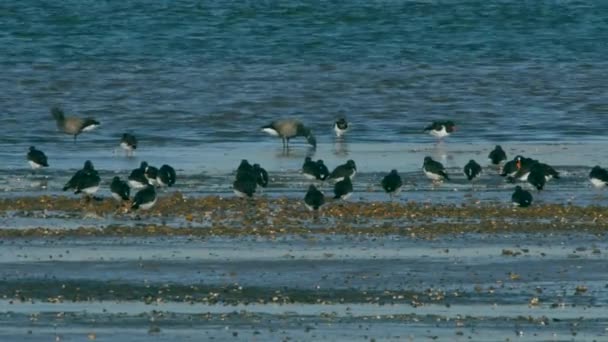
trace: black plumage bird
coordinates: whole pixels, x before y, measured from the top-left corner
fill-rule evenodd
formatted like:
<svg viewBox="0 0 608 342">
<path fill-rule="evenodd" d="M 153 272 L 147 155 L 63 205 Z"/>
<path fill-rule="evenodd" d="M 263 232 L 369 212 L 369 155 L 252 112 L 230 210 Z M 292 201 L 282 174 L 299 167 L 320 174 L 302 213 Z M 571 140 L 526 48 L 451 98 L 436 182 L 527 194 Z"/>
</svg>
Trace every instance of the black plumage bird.
<svg viewBox="0 0 608 342">
<path fill-rule="evenodd" d="M 233 190 L 235 194 L 239 197 L 252 197 L 256 191 L 257 183 L 255 178 L 251 176 L 245 176 L 236 179 L 233 184 Z"/>
<path fill-rule="evenodd" d="M 252 165 L 245 159 L 243 159 L 239 165 L 236 172 L 236 179 L 253 176 L 254 180 L 256 178 L 255 175 L 255 171 Z"/>
<path fill-rule="evenodd" d="M 428 156 L 424 158 L 423 168 L 422 168 L 426 176 L 434 182 L 439 182 L 444 180 L 449 180 L 449 177 L 444 167 L 441 163 L 434 160 Z"/>
<path fill-rule="evenodd" d="M 347 122 L 345 118 L 339 118 L 334 124 L 334 131 L 337 137 L 341 137 L 347 132 L 349 127 Z"/>
<path fill-rule="evenodd" d="M 139 191 L 135 194 L 131 208 L 136 209 L 147 210 L 151 208 L 156 204 L 157 200 L 156 190 L 153 185 L 148 184 L 146 187 Z"/>
<path fill-rule="evenodd" d="M 317 176 L 316 174 L 317 179 L 322 181 L 326 180 L 329 176 L 330 174 L 329 170 L 326 165 L 325 165 L 323 160 L 319 159 L 316 163 L 317 163 Z"/>
<path fill-rule="evenodd" d="M 514 205 L 516 205 L 520 207 L 526 207 L 530 206 L 533 200 L 533 198 L 530 192 L 525 190 L 523 190 L 521 186 L 516 186 L 511 198 Z"/>
<path fill-rule="evenodd" d="M 74 190 L 74 194 L 84 193 L 87 195 L 93 195 L 99 188 L 100 182 L 101 180 L 91 161 L 87 160 L 84 165 L 83 169 L 77 171 L 71 179 L 67 182 L 63 188 L 63 191 L 66 191 L 70 189 Z"/>
<path fill-rule="evenodd" d="M 433 121 L 429 126 L 425 127 L 424 131 L 429 133 L 431 135 L 441 139 L 450 135 L 456 130 L 456 125 L 451 121 Z"/>
<path fill-rule="evenodd" d="M 399 193 L 403 184 L 400 176 L 397 171 L 398 170 L 392 169 L 390 173 L 383 178 L 381 182 L 382 187 L 386 193 L 388 193 L 392 200 L 394 195 Z"/>
<path fill-rule="evenodd" d="M 145 170 L 144 174 L 147 180 L 150 185 L 157 186 L 158 184 L 157 179 L 159 170 L 156 167 L 148 165 Z"/>
<path fill-rule="evenodd" d="M 317 179 L 318 169 L 317 163 L 313 161 L 312 161 L 311 157 L 306 157 L 304 162 L 302 166 L 302 174 L 307 178 L 313 180 Z"/>
<path fill-rule="evenodd" d="M 306 127 L 304 124 L 297 120 L 288 118 L 289 119 L 282 119 L 274 121 L 270 124 L 262 127 L 262 131 L 274 136 L 282 138 L 283 144 L 283 148 L 288 148 L 290 139 L 300 136 L 304 137 L 313 148 L 316 148 L 316 140 L 310 128 Z"/>
<path fill-rule="evenodd" d="M 310 185 L 308 190 L 305 196 L 304 201 L 306 206 L 309 210 L 314 211 L 318 210 L 325 202 L 325 198 L 323 193 L 317 189 L 314 185 Z"/>
<path fill-rule="evenodd" d="M 129 133 L 124 133 L 121 138 L 120 147 L 124 149 L 125 150 L 127 155 L 132 155 L 134 150 L 137 149 L 138 143 L 138 142 L 135 136 Z"/>
<path fill-rule="evenodd" d="M 533 165 L 530 169 L 530 171 L 527 177 L 527 181 L 532 185 L 539 191 L 543 189 L 547 181 L 545 174 L 545 170 L 540 163 L 538 163 Z"/>
<path fill-rule="evenodd" d="M 257 185 L 258 185 L 264 188 L 267 187 L 269 180 L 269 176 L 266 170 L 257 163 L 253 165 L 253 171 L 255 175 Z"/>
<path fill-rule="evenodd" d="M 119 176 L 115 176 L 112 181 L 110 188 L 113 197 L 118 201 L 125 201 L 129 200 L 130 194 L 130 188 L 127 182 L 121 180 Z"/>
<path fill-rule="evenodd" d="M 593 186 L 597 188 L 601 188 L 606 187 L 607 184 L 608 186 L 608 172 L 606 169 L 602 168 L 598 165 L 598 166 L 593 167 L 589 174 L 589 179 Z"/>
<path fill-rule="evenodd" d="M 353 186 L 351 180 L 349 176 L 344 176 L 342 180 L 338 181 L 334 186 L 334 199 L 341 199 L 345 200 L 352 195 L 353 190 Z"/>
<path fill-rule="evenodd" d="M 145 173 L 148 166 L 148 162 L 142 161 L 139 168 L 133 170 L 128 177 L 128 183 L 131 188 L 136 189 L 141 189 L 146 187 L 149 183 Z"/>
<path fill-rule="evenodd" d="M 349 159 L 346 163 L 338 166 L 333 170 L 329 176 L 329 178 L 337 181 L 341 181 L 342 180 L 346 177 L 348 177 L 352 179 L 355 175 L 357 171 L 356 165 L 354 161 Z"/>
<path fill-rule="evenodd" d="M 470 160 L 464 167 L 464 173 L 469 181 L 471 181 L 476 178 L 480 175 L 482 171 L 482 167 L 477 163 L 474 160 Z"/>
<path fill-rule="evenodd" d="M 169 165 L 165 164 L 160 167 L 160 168 L 157 175 L 157 182 L 160 187 L 166 186 L 170 187 L 174 185 L 176 181 L 176 173 L 173 167 Z"/>
<path fill-rule="evenodd" d="M 488 156 L 488 157 L 493 165 L 499 165 L 502 161 L 506 161 L 507 160 L 507 156 L 505 152 L 500 145 L 496 145 L 494 150 L 491 151 Z"/>
<path fill-rule="evenodd" d="M 30 146 L 27 154 L 27 158 L 28 162 L 33 170 L 35 170 L 39 169 L 43 167 L 47 167 L 49 166 L 46 155 L 42 151 L 38 150 L 33 146 Z"/>
</svg>

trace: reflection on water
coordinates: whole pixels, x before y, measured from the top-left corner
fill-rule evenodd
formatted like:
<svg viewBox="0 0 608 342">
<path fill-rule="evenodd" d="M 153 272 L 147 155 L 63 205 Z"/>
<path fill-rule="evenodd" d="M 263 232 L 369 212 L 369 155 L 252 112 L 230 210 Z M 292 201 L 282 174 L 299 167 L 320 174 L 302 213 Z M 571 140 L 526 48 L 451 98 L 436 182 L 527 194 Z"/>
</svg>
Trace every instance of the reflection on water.
<svg viewBox="0 0 608 342">
<path fill-rule="evenodd" d="M 348 144 L 345 137 L 336 137 L 335 140 L 333 147 L 333 154 L 339 157 L 346 157 L 348 156 L 350 151 L 349 150 Z"/>
</svg>

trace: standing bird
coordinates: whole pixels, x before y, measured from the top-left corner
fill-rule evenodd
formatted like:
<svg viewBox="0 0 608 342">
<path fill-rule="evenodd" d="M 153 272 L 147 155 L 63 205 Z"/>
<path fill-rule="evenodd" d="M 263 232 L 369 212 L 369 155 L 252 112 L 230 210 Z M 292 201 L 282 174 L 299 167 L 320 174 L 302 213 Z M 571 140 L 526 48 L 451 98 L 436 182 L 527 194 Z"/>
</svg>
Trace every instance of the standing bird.
<svg viewBox="0 0 608 342">
<path fill-rule="evenodd" d="M 269 180 L 269 176 L 266 170 L 257 163 L 253 165 L 253 171 L 256 178 L 256 184 L 264 188 L 267 187 Z"/>
<path fill-rule="evenodd" d="M 137 189 L 141 189 L 145 187 L 150 184 L 149 183 L 145 173 L 149 163 L 142 161 L 139 168 L 133 170 L 128 177 L 128 183 L 131 188 Z"/>
<path fill-rule="evenodd" d="M 304 162 L 302 166 L 302 174 L 307 178 L 313 180 L 317 179 L 318 171 L 318 167 L 316 162 L 312 161 L 311 157 L 306 157 Z"/>
<path fill-rule="evenodd" d="M 349 159 L 346 163 L 338 166 L 333 170 L 329 176 L 330 179 L 333 179 L 337 181 L 341 181 L 342 180 L 346 177 L 353 178 L 355 175 L 357 171 L 356 165 L 354 161 Z"/>
<path fill-rule="evenodd" d="M 113 197 L 118 201 L 127 201 L 129 200 L 130 192 L 130 188 L 127 182 L 123 181 L 117 176 L 115 176 L 112 181 L 110 188 Z"/>
<path fill-rule="evenodd" d="M 397 171 L 398 170 L 392 169 L 390 173 L 383 178 L 381 183 L 382 187 L 386 193 L 388 193 L 392 201 L 394 195 L 399 193 L 403 184 L 400 176 Z"/>
<path fill-rule="evenodd" d="M 591 169 L 589 176 L 589 179 L 593 186 L 597 188 L 601 188 L 606 187 L 607 184 L 608 186 L 608 172 L 606 169 L 599 167 L 601 166 L 596 166 Z"/>
<path fill-rule="evenodd" d="M 124 133 L 121 138 L 120 147 L 124 149 L 126 152 L 127 156 L 131 156 L 133 155 L 133 151 L 137 148 L 137 144 L 138 144 L 136 137 L 133 135 L 128 133 Z"/>
<path fill-rule="evenodd" d="M 547 179 L 545 175 L 545 170 L 540 163 L 535 163 L 530 169 L 530 171 L 527 177 L 527 181 L 532 185 L 539 191 L 543 189 L 547 181 Z"/>
<path fill-rule="evenodd" d="M 451 121 L 433 121 L 429 126 L 425 127 L 424 131 L 437 138 L 441 139 L 448 136 L 456 130 L 456 125 Z"/>
<path fill-rule="evenodd" d="M 334 199 L 341 199 L 345 200 L 349 197 L 350 197 L 353 191 L 353 186 L 351 180 L 349 176 L 345 176 L 342 180 L 337 182 L 334 186 Z"/>
<path fill-rule="evenodd" d="M 347 131 L 349 127 L 348 126 L 348 122 L 344 119 L 346 118 L 339 118 L 334 124 L 334 130 L 337 138 L 338 137 L 342 137 Z"/>
<path fill-rule="evenodd" d="M 306 206 L 309 210 L 314 211 L 318 210 L 325 202 L 325 198 L 323 193 L 316 188 L 315 185 L 311 184 L 305 196 L 304 201 Z"/>
<path fill-rule="evenodd" d="M 158 172 L 156 181 L 160 187 L 166 186 L 170 187 L 174 185 L 176 181 L 176 173 L 173 167 L 170 166 L 166 164 L 165 164 L 163 165 L 162 165 Z"/>
<path fill-rule="evenodd" d="M 502 162 L 507 160 L 507 157 L 505 152 L 500 145 L 496 145 L 494 150 L 491 151 L 488 156 L 492 164 L 497 165 L 498 165 Z"/>
<path fill-rule="evenodd" d="M 237 177 L 233 184 L 233 191 L 237 196 L 242 198 L 247 197 L 251 198 L 256 191 L 257 183 L 255 178 L 250 175 L 247 175 L 240 178 Z"/>
<path fill-rule="evenodd" d="M 530 192 L 525 190 L 523 190 L 521 186 L 516 186 L 515 189 L 514 193 L 512 195 L 512 201 L 514 205 L 521 207 L 527 207 L 531 205 L 533 198 Z"/>
<path fill-rule="evenodd" d="M 144 174 L 149 184 L 153 185 L 154 186 L 158 186 L 158 184 L 157 179 L 159 170 L 156 167 L 148 165 L 145 169 Z"/>
<path fill-rule="evenodd" d="M 471 159 L 464 167 L 464 173 L 469 181 L 471 181 L 476 178 L 480 175 L 482 171 L 482 167 L 477 163 L 473 160 Z"/>
<path fill-rule="evenodd" d="M 443 165 L 439 162 L 433 160 L 430 156 L 425 156 L 423 166 L 422 168 L 426 176 L 434 182 L 440 182 L 444 180 L 450 180 L 448 175 Z"/>
<path fill-rule="evenodd" d="M 100 123 L 94 119 L 90 118 L 65 117 L 63 110 L 58 107 L 53 107 L 51 110 L 52 115 L 56 122 L 58 129 L 62 131 L 67 134 L 73 135 L 75 142 L 79 133 L 90 131 L 98 127 Z"/>
<path fill-rule="evenodd" d="M 131 208 L 134 209 L 138 209 L 147 210 L 153 207 L 156 203 L 157 199 L 156 192 L 154 186 L 148 184 L 144 189 L 138 191 L 134 197 L 133 202 Z"/>
<path fill-rule="evenodd" d="M 41 151 L 36 149 L 34 146 L 30 146 L 29 151 L 27 154 L 27 158 L 28 162 L 33 170 L 35 170 L 39 169 L 43 167 L 49 167 L 46 155 Z"/>
<path fill-rule="evenodd" d="M 91 161 L 87 160 L 84 165 L 83 169 L 77 171 L 71 179 L 67 182 L 63 188 L 63 192 L 69 189 L 74 189 L 74 194 L 85 193 L 87 197 L 94 194 L 99 188 L 100 181 L 101 181 L 97 171 L 95 170 Z"/>
<path fill-rule="evenodd" d="M 245 159 L 243 159 L 237 169 L 236 174 L 236 179 L 242 178 L 250 176 L 254 176 L 253 177 L 255 181 L 254 170 L 254 169 L 252 165 Z"/>
<path fill-rule="evenodd" d="M 280 119 L 275 121 L 268 125 L 262 127 L 262 131 L 263 131 L 273 136 L 277 136 L 282 138 L 283 144 L 283 148 L 286 149 L 289 147 L 289 140 L 296 137 L 301 136 L 305 137 L 308 143 L 314 148 L 316 148 L 316 140 L 310 129 L 304 125 L 300 121 L 293 119 Z"/>
<path fill-rule="evenodd" d="M 325 165 L 323 160 L 319 159 L 316 163 L 318 168 L 316 178 L 319 180 L 324 181 L 329 177 L 330 173 L 326 165 Z"/>
</svg>

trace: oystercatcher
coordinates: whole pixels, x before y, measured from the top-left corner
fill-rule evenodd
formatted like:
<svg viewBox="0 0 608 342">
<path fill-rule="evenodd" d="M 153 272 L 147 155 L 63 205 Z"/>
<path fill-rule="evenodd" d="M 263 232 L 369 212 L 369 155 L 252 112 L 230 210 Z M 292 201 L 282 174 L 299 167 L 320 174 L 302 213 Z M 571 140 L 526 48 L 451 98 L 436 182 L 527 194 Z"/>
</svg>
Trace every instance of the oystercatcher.
<svg viewBox="0 0 608 342">
<path fill-rule="evenodd" d="M 532 202 L 533 198 L 530 192 L 525 190 L 523 190 L 521 186 L 516 186 L 515 189 L 514 193 L 512 195 L 512 200 L 513 204 L 518 206 L 521 207 L 528 207 Z"/>
<path fill-rule="evenodd" d="M 39 169 L 43 167 L 49 167 L 46 155 L 42 151 L 38 150 L 33 146 L 30 146 L 27 154 L 27 158 L 28 162 L 33 170 L 35 170 Z"/>
<path fill-rule="evenodd" d="M 500 145 L 496 145 L 494 150 L 489 153 L 488 158 L 490 159 L 491 163 L 495 165 L 499 165 L 502 162 L 507 160 L 507 157 L 505 152 Z"/>
<path fill-rule="evenodd" d="M 98 127 L 100 123 L 94 119 L 90 118 L 66 117 L 63 111 L 58 107 L 52 107 L 51 112 L 53 117 L 56 121 L 57 127 L 62 131 L 67 134 L 73 135 L 75 142 L 79 133 L 90 131 Z"/>
<path fill-rule="evenodd" d="M 422 168 L 426 176 L 434 182 L 440 182 L 444 180 L 450 180 L 448 175 L 443 165 L 439 162 L 433 160 L 430 156 L 425 156 L 423 166 Z"/>
<path fill-rule="evenodd" d="M 137 144 L 138 144 L 136 137 L 133 135 L 128 133 L 124 133 L 121 138 L 120 147 L 126 151 L 127 156 L 131 155 L 132 156 L 133 155 L 133 151 L 137 148 Z"/>
<path fill-rule="evenodd" d="M 383 178 L 381 182 L 382 187 L 386 193 L 390 195 L 392 201 L 393 196 L 399 193 L 403 184 L 400 176 L 397 171 L 398 170 L 392 169 L 390 173 Z"/>
<path fill-rule="evenodd" d="M 337 137 L 342 137 L 347 131 L 349 127 L 348 128 L 348 124 L 345 118 L 339 118 L 334 124 L 334 130 Z"/>
<path fill-rule="evenodd" d="M 356 165 L 354 161 L 349 159 L 346 163 L 338 166 L 333 170 L 329 176 L 330 179 L 333 179 L 337 181 L 341 181 L 342 180 L 346 177 L 348 177 L 352 179 L 355 175 L 357 171 Z"/>
<path fill-rule="evenodd" d="M 349 198 L 351 195 L 353 191 L 353 186 L 351 180 L 349 176 L 344 176 L 342 180 L 338 181 L 334 186 L 334 199 L 341 199 L 345 200 Z"/>
<path fill-rule="evenodd" d="M 141 189 L 150 184 L 145 174 L 148 164 L 146 161 L 142 161 L 139 168 L 133 170 L 128 177 L 128 183 L 131 188 L 136 189 Z"/>
<path fill-rule="evenodd" d="M 255 175 L 256 179 L 256 183 L 263 188 L 266 188 L 268 184 L 269 180 L 269 176 L 266 170 L 257 163 L 253 165 L 253 171 Z"/>
<path fill-rule="evenodd" d="M 99 185 L 101 180 L 91 161 L 87 160 L 84 165 L 83 169 L 77 171 L 71 179 L 67 182 L 63 188 L 63 192 L 70 189 L 74 190 L 74 194 L 84 193 L 87 197 L 94 194 L 99 189 Z"/>
<path fill-rule="evenodd" d="M 453 121 L 435 121 L 423 130 L 431 135 L 441 139 L 448 136 L 456 130 L 456 127 Z"/>
<path fill-rule="evenodd" d="M 289 140 L 296 137 L 301 136 L 305 137 L 308 143 L 314 148 L 316 148 L 316 140 L 311 130 L 299 121 L 295 119 L 280 119 L 275 121 L 268 125 L 262 127 L 262 131 L 263 131 L 273 136 L 276 136 L 282 138 L 283 144 L 283 148 L 289 148 Z"/>
<path fill-rule="evenodd" d="M 305 196 L 304 201 L 306 206 L 309 210 L 314 211 L 318 210 L 325 202 L 324 194 L 320 191 L 313 185 L 311 184 Z"/>
<path fill-rule="evenodd" d="M 317 163 L 317 169 L 318 167 L 316 178 L 319 180 L 323 181 L 327 179 L 329 177 L 330 173 L 326 165 L 325 165 L 323 160 L 319 159 L 316 163 Z"/>
<path fill-rule="evenodd" d="M 256 190 L 257 185 L 256 180 L 251 174 L 248 174 L 236 179 L 233 184 L 233 190 L 235 194 L 239 197 L 252 197 Z"/>
<path fill-rule="evenodd" d="M 252 165 L 245 159 L 243 159 L 239 165 L 236 172 L 236 179 L 247 177 L 251 177 L 255 180 L 256 178 L 254 169 Z"/>
<path fill-rule="evenodd" d="M 148 184 L 146 187 L 139 191 L 135 194 L 131 208 L 136 209 L 147 210 L 151 208 L 155 205 L 157 201 L 157 197 L 156 192 L 154 186 Z"/>
<path fill-rule="evenodd" d="M 122 201 L 122 200 L 126 201 L 129 200 L 130 192 L 130 188 L 127 182 L 121 180 L 119 176 L 115 176 L 112 181 L 110 188 L 113 197 L 118 201 Z"/>
<path fill-rule="evenodd" d="M 304 163 L 302 167 L 302 174 L 307 178 L 312 180 L 317 179 L 318 171 L 318 167 L 316 162 L 312 161 L 311 157 L 306 157 Z"/>
<path fill-rule="evenodd" d="M 171 165 L 163 164 L 165 165 L 162 165 L 158 172 L 157 177 L 157 182 L 160 187 L 166 186 L 170 187 L 174 185 L 176 181 L 176 173 L 173 167 L 169 166 Z"/>
<path fill-rule="evenodd" d="M 149 184 L 156 186 L 158 185 L 157 179 L 158 175 L 158 168 L 148 165 L 145 169 L 144 174 Z"/>
<path fill-rule="evenodd" d="M 532 185 L 539 191 L 543 189 L 547 181 L 545 174 L 545 170 L 542 165 L 543 164 L 537 163 L 530 168 L 530 171 L 527 177 L 527 181 Z"/>
<path fill-rule="evenodd" d="M 477 163 L 473 160 L 471 159 L 464 167 L 464 173 L 469 181 L 471 181 L 476 178 L 479 177 L 482 171 L 482 167 Z"/>
<path fill-rule="evenodd" d="M 589 174 L 589 179 L 592 184 L 597 188 L 602 188 L 608 185 L 608 171 L 605 169 L 600 167 L 600 166 L 597 166 L 593 167 Z"/>
</svg>

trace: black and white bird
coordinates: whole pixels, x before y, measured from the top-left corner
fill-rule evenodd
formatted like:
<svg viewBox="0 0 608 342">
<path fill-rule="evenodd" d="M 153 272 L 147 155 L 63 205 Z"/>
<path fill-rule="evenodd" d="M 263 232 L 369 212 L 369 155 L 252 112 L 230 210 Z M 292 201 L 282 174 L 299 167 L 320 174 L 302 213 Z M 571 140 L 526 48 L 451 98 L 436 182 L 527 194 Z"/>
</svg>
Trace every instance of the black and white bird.
<svg viewBox="0 0 608 342">
<path fill-rule="evenodd" d="M 494 150 L 491 151 L 488 156 L 489 159 L 493 165 L 498 165 L 502 162 L 507 160 L 507 156 L 505 152 L 500 145 L 496 145 Z"/>
<path fill-rule="evenodd" d="M 480 176 L 481 172 L 482 172 L 482 168 L 478 163 L 471 159 L 464 167 L 464 173 L 469 181 L 471 181 Z"/>
<path fill-rule="evenodd" d="M 263 188 L 266 188 L 268 184 L 269 180 L 269 176 L 266 170 L 257 163 L 253 165 L 253 171 L 256 178 L 256 183 Z"/>
<path fill-rule="evenodd" d="M 533 198 L 530 192 L 525 190 L 523 190 L 521 186 L 516 186 L 515 189 L 514 193 L 512 195 L 512 203 L 517 206 L 522 207 L 527 207 L 531 205 Z"/>
<path fill-rule="evenodd" d="M 390 173 L 383 178 L 381 182 L 382 187 L 387 194 L 389 194 L 390 198 L 392 199 L 394 195 L 399 193 L 403 184 L 400 176 L 396 169 L 392 169 Z"/>
<path fill-rule="evenodd" d="M 334 180 L 336 181 L 340 181 L 344 179 L 346 177 L 348 177 L 352 179 L 356 174 L 357 170 L 355 162 L 352 160 L 348 160 L 346 163 L 338 166 L 333 170 L 329 176 L 329 178 Z"/>
<path fill-rule="evenodd" d="M 348 122 L 343 118 L 339 118 L 334 124 L 334 131 L 336 135 L 336 137 L 341 137 L 345 135 L 348 130 L 349 126 L 348 127 Z"/>
<path fill-rule="evenodd" d="M 257 183 L 255 178 L 251 175 L 246 175 L 242 177 L 236 179 L 233 184 L 233 190 L 235 194 L 239 197 L 243 198 L 247 197 L 251 198 L 256 191 Z"/>
<path fill-rule="evenodd" d="M 440 162 L 434 160 L 429 156 L 425 156 L 423 166 L 422 168 L 426 176 L 434 182 L 440 182 L 444 180 L 450 180 L 448 175 L 444 167 Z"/>
<path fill-rule="evenodd" d="M 516 160 L 513 160 L 506 162 L 502 167 L 500 174 L 500 176 L 509 178 L 513 178 L 516 174 L 518 171 L 517 165 L 517 161 Z"/>
<path fill-rule="evenodd" d="M 100 125 L 99 121 L 92 118 L 66 117 L 62 109 L 58 107 L 54 107 L 51 109 L 51 113 L 56 122 L 58 129 L 62 131 L 67 134 L 73 135 L 75 142 L 78 135 L 83 132 L 87 132 L 92 130 L 96 128 Z"/>
<path fill-rule="evenodd" d="M 602 188 L 606 187 L 607 184 L 608 186 L 608 172 L 606 169 L 602 168 L 598 165 L 598 166 L 593 167 L 589 174 L 589 179 L 593 186 L 597 188 Z"/>
<path fill-rule="evenodd" d="M 169 166 L 171 165 L 164 164 L 159 168 L 156 181 L 157 179 L 158 186 L 162 187 L 166 186 L 170 187 L 174 185 L 176 181 L 176 173 L 173 167 Z"/>
<path fill-rule="evenodd" d="M 158 182 L 157 179 L 159 170 L 156 167 L 148 165 L 145 169 L 144 174 L 149 184 L 154 186 L 158 186 Z"/>
<path fill-rule="evenodd" d="M 126 151 L 127 156 L 132 156 L 135 149 L 137 149 L 138 142 L 135 136 L 129 133 L 124 133 L 121 138 L 120 147 Z"/>
<path fill-rule="evenodd" d="M 520 154 L 514 158 L 517 171 L 512 177 L 517 180 L 526 181 L 531 169 L 534 164 L 538 163 L 538 160 L 521 156 Z"/>
<path fill-rule="evenodd" d="M 330 174 L 329 170 L 326 165 L 325 165 L 323 160 L 319 159 L 316 163 L 317 163 L 317 179 L 322 181 L 326 180 L 329 176 Z"/>
<path fill-rule="evenodd" d="M 543 189 L 547 181 L 545 174 L 545 170 L 541 163 L 535 163 L 530 169 L 530 171 L 527 177 L 527 181 L 539 191 Z"/>
<path fill-rule="evenodd" d="M 101 180 L 91 161 L 87 160 L 84 165 L 83 169 L 77 171 L 71 179 L 67 182 L 63 188 L 63 191 L 74 190 L 74 194 L 84 193 L 87 197 L 96 193 L 99 188 L 100 182 Z"/>
<path fill-rule="evenodd" d="M 302 166 L 302 174 L 308 179 L 313 180 L 317 179 L 318 171 L 318 167 L 316 162 L 312 161 L 311 157 L 306 157 L 304 162 Z"/>
<path fill-rule="evenodd" d="M 128 177 L 128 183 L 131 188 L 136 189 L 142 189 L 146 187 L 149 183 L 147 178 L 145 174 L 148 166 L 148 162 L 142 161 L 139 168 L 133 170 Z"/>
<path fill-rule="evenodd" d="M 110 187 L 111 192 L 113 197 L 118 201 L 128 201 L 130 196 L 130 188 L 128 184 L 117 176 L 115 176 L 112 181 Z"/>
<path fill-rule="evenodd" d="M 304 201 L 306 206 L 309 210 L 314 211 L 318 210 L 325 202 L 325 198 L 323 193 L 316 188 L 315 185 L 310 185 L 308 190 L 305 196 Z"/>
<path fill-rule="evenodd" d="M 429 126 L 425 127 L 424 131 L 437 138 L 441 139 L 448 136 L 453 133 L 456 129 L 456 125 L 451 121 L 433 121 Z"/>
<path fill-rule="evenodd" d="M 156 204 L 157 200 L 156 190 L 153 185 L 148 184 L 146 187 L 140 190 L 135 194 L 131 208 L 134 209 L 148 210 Z"/>
<path fill-rule="evenodd" d="M 35 170 L 39 169 L 43 167 L 47 167 L 49 166 L 46 155 L 42 151 L 38 150 L 33 146 L 30 146 L 27 154 L 27 158 L 28 162 L 33 170 Z"/>
<path fill-rule="evenodd" d="M 349 176 L 346 176 L 341 180 L 334 184 L 334 199 L 341 199 L 345 200 L 347 199 L 352 195 L 353 191 L 353 186 L 351 180 Z"/>
<path fill-rule="evenodd" d="M 280 119 L 275 121 L 268 125 L 262 127 L 262 131 L 274 136 L 280 137 L 283 142 L 283 148 L 288 148 L 290 139 L 300 136 L 304 137 L 313 148 L 316 148 L 316 140 L 310 128 L 306 127 L 304 124 L 297 120 L 288 118 L 289 119 Z"/>
</svg>

